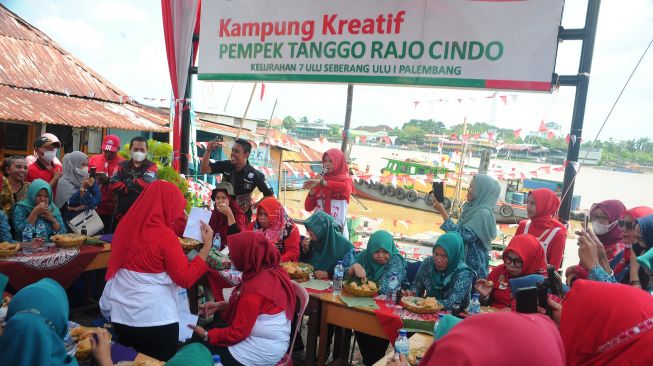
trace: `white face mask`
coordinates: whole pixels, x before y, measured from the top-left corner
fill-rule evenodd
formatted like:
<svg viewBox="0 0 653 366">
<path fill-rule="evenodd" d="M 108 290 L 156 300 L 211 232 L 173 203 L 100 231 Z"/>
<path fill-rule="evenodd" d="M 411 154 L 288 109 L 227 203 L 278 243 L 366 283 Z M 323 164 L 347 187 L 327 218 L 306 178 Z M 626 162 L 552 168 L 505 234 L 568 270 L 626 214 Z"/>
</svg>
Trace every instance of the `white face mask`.
<svg viewBox="0 0 653 366">
<path fill-rule="evenodd" d="M 56 149 L 51 151 L 48 150 L 44 151 L 42 158 L 47 162 L 52 162 L 56 156 L 57 151 Z"/>
<path fill-rule="evenodd" d="M 146 153 L 137 151 L 135 151 L 131 153 L 131 156 L 134 161 L 139 162 L 143 161 L 146 157 Z"/>
<path fill-rule="evenodd" d="M 76 171 L 79 175 L 83 176 L 87 176 L 88 174 L 88 167 L 83 167 L 85 168 L 75 168 Z"/>
<path fill-rule="evenodd" d="M 602 224 L 597 221 L 592 221 L 592 228 L 595 234 L 600 235 L 606 234 L 606 233 L 610 231 L 613 226 L 616 222 L 614 222 L 610 224 Z"/>
</svg>

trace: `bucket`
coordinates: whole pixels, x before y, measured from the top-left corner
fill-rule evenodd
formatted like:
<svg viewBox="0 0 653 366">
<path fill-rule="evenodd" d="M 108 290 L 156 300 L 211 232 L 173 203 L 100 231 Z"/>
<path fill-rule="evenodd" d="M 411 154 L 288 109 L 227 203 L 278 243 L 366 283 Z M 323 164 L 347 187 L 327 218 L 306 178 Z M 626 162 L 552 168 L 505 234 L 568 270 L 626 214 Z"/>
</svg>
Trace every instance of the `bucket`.
<svg viewBox="0 0 653 366">
<path fill-rule="evenodd" d="M 510 203 L 512 202 L 514 193 L 513 191 L 507 191 L 505 195 L 505 202 Z"/>
<path fill-rule="evenodd" d="M 574 195 L 572 196 L 571 205 L 571 211 L 576 211 L 580 209 L 581 200 L 581 196 L 579 195 Z"/>
<path fill-rule="evenodd" d="M 513 204 L 522 205 L 524 204 L 525 194 L 520 192 L 514 192 L 512 198 L 512 202 Z"/>
</svg>

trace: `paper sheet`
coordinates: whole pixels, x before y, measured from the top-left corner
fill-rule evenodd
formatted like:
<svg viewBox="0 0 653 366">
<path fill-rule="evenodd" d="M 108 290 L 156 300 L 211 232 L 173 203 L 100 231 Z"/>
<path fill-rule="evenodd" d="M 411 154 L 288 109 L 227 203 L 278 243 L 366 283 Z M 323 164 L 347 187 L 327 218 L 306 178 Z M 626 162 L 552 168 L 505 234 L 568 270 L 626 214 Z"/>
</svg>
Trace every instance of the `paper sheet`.
<svg viewBox="0 0 653 366">
<path fill-rule="evenodd" d="M 193 329 L 188 328 L 188 324 L 197 325 L 198 320 L 198 316 L 193 314 L 184 312 L 179 314 L 179 342 L 183 342 L 192 337 L 193 333 Z"/>
<path fill-rule="evenodd" d="M 202 208 L 192 207 L 188 218 L 186 227 L 183 234 L 183 237 L 190 238 L 202 241 L 200 226 L 200 221 L 203 221 L 208 224 L 211 216 L 211 212 Z"/>
</svg>

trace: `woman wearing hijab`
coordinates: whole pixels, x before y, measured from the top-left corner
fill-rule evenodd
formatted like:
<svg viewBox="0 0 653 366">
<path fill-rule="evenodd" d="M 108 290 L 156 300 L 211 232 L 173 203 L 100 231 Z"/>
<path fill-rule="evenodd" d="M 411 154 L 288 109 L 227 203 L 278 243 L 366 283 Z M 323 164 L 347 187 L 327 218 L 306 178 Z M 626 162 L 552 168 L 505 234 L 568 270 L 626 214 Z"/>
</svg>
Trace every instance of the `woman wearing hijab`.
<svg viewBox="0 0 653 366">
<path fill-rule="evenodd" d="M 94 177 L 89 177 L 88 162 L 88 157 L 83 153 L 79 151 L 75 151 L 65 155 L 63 159 L 63 174 L 57 185 L 55 199 L 56 206 L 60 209 L 62 216 L 65 221 L 69 221 L 83 211 L 95 209 L 101 203 L 101 195 L 99 187 L 96 183 Z"/>
<path fill-rule="evenodd" d="M 467 191 L 467 201 L 463 207 L 461 216 L 457 223 L 453 222 L 443 204 L 434 199 L 433 206 L 439 214 L 443 217 L 444 221 L 440 228 L 446 232 L 456 231 L 462 236 L 465 246 L 465 261 L 468 267 L 473 270 L 478 278 L 486 278 L 488 274 L 489 260 L 489 252 L 492 240 L 496 238 L 496 220 L 493 211 L 500 194 L 500 187 L 498 182 L 490 176 L 482 174 L 476 174 L 472 180 Z"/>
<path fill-rule="evenodd" d="M 465 263 L 465 251 L 462 237 L 456 231 L 440 235 L 433 248 L 433 256 L 425 259 L 418 271 L 409 292 L 404 293 L 408 295 L 433 297 L 448 310 L 455 312 L 466 308 L 469 303 L 471 291 L 475 274 Z"/>
<path fill-rule="evenodd" d="M 298 229 L 280 202 L 273 197 L 266 197 L 260 201 L 257 207 L 257 212 L 255 220 L 249 226 L 249 230 L 263 233 L 275 246 L 281 255 L 281 262 L 296 262 L 299 256 L 300 234 Z"/>
<path fill-rule="evenodd" d="M 544 276 L 547 274 L 544 250 L 535 236 L 521 234 L 513 237 L 508 246 L 503 253 L 503 259 L 504 263 L 493 269 L 487 280 L 483 279 L 479 279 L 475 286 L 480 295 L 480 300 L 483 304 L 498 308 L 514 308 L 515 304 L 513 300 L 510 284 L 511 279 L 517 278 L 533 274 L 538 274 Z"/>
<path fill-rule="evenodd" d="M 199 326 L 189 325 L 210 349 L 212 353 L 220 355 L 222 364 L 226 366 L 237 365 L 275 365 L 288 351 L 292 319 L 295 307 L 295 293 L 287 273 L 280 266 L 280 255 L 277 249 L 263 234 L 256 232 L 243 232 L 230 237 L 228 245 L 232 262 L 236 269 L 242 272 L 242 281 L 233 291 L 228 304 L 224 302 L 203 304 L 201 312 L 205 315 L 210 315 L 218 311 L 223 311 L 222 317 L 229 326 L 207 330 Z"/>
<path fill-rule="evenodd" d="M 308 194 L 305 201 L 305 210 L 309 212 L 316 211 L 323 211 L 334 217 L 337 224 L 341 229 L 342 234 L 349 239 L 348 229 L 346 225 L 348 208 L 350 197 L 354 190 L 353 183 L 344 154 L 339 149 L 333 148 L 326 151 L 322 156 L 323 168 L 323 173 L 321 178 L 317 179 L 309 179 L 304 184 L 304 188 L 309 190 Z"/>
<path fill-rule="evenodd" d="M 532 235 L 538 239 L 542 245 L 546 254 L 546 261 L 557 269 L 561 267 L 565 247 L 567 231 L 566 227 L 555 218 L 560 205 L 560 200 L 554 192 L 545 188 L 539 188 L 529 192 L 526 204 L 527 212 L 529 219 L 521 221 L 516 231 L 515 235 L 526 234 Z"/>
<path fill-rule="evenodd" d="M 39 224 L 44 224 L 47 232 L 46 234 L 48 238 L 53 235 L 67 232 L 59 209 L 54 205 L 52 197 L 52 189 L 48 183 L 40 179 L 36 179 L 29 186 L 26 198 L 18 202 L 15 207 L 12 219 L 13 223 L 15 239 L 21 241 L 23 232 L 27 225 L 31 225 L 34 234 L 36 234 L 36 229 Z"/>
<path fill-rule="evenodd" d="M 114 234 L 106 278 L 107 282 L 100 301 L 100 308 L 105 318 L 111 321 L 120 342 L 154 358 L 166 361 L 174 355 L 177 343 L 179 324 L 177 304 L 178 286 L 189 289 L 207 270 L 206 259 L 212 244 L 213 233 L 210 227 L 202 221 L 201 228 L 204 245 L 196 257 L 189 261 L 180 245 L 175 223 L 184 220 L 186 202 L 178 187 L 169 182 L 157 180 L 149 185 L 142 193 L 124 217 Z"/>
<path fill-rule="evenodd" d="M 356 262 L 348 269 L 348 276 L 355 276 L 363 280 L 368 280 L 377 284 L 379 294 L 391 295 L 392 290 L 388 286 L 388 280 L 394 273 L 397 277 L 400 284 L 406 277 L 406 262 L 399 252 L 397 248 L 392 235 L 388 232 L 384 230 L 379 230 L 371 235 L 365 250 L 356 255 Z M 372 365 L 384 356 L 388 347 L 389 341 L 382 338 L 375 337 L 361 332 L 355 332 L 356 339 L 362 356 L 364 365 Z"/>
<path fill-rule="evenodd" d="M 25 198 L 30 183 L 25 181 L 27 173 L 27 163 L 24 157 L 20 156 L 9 156 L 4 159 L 0 166 L 0 173 L 3 177 L 0 181 L 1 182 L 0 197 L 0 209 L 4 210 L 8 217 L 11 215 L 11 211 L 16 203 Z"/>
<path fill-rule="evenodd" d="M 622 229 L 618 226 L 618 221 L 626 209 L 622 202 L 617 200 L 608 200 L 592 205 L 590 211 L 591 233 L 587 232 L 588 238 L 592 237 L 599 240 L 602 247 L 599 252 L 599 258 L 601 261 L 601 266 L 595 266 L 587 267 L 594 258 L 586 257 L 581 257 L 581 263 L 578 265 L 570 266 L 566 271 L 567 282 L 572 283 L 577 279 L 587 279 L 601 281 L 614 281 L 611 271 L 610 262 L 625 248 Z M 612 278 L 610 279 L 606 276 L 606 272 Z"/>
<path fill-rule="evenodd" d="M 638 246 L 635 234 L 635 225 L 637 219 L 653 214 L 653 209 L 645 206 L 640 206 L 625 211 L 618 222 L 619 227 L 622 229 L 623 235 L 624 250 L 616 255 L 610 263 L 614 273 L 615 279 L 620 283 L 629 284 L 641 288 L 648 288 L 648 277 L 640 268 L 637 263 L 636 256 L 642 254 L 642 247 Z M 643 287 L 640 278 L 645 279 L 645 283 Z M 635 255 L 631 254 L 635 251 Z"/>
<path fill-rule="evenodd" d="M 649 294 L 629 286 L 580 280 L 576 282 L 563 303 L 559 329 L 566 352 L 567 364 L 571 366 L 630 365 L 643 365 L 650 364 L 653 357 L 653 297 Z"/>
<path fill-rule="evenodd" d="M 216 240 L 219 235 L 220 243 L 220 250 L 224 249 L 227 245 L 229 235 L 235 234 L 245 230 L 247 225 L 247 220 L 245 215 L 240 208 L 238 204 L 231 184 L 227 182 L 221 182 L 213 189 L 211 198 L 214 202 L 214 209 L 210 218 L 209 225 L 215 234 Z"/>
<path fill-rule="evenodd" d="M 343 268 L 347 271 L 351 265 L 355 262 L 355 249 L 348 239 L 341 234 L 333 217 L 321 211 L 317 211 L 307 219 L 304 224 L 308 235 L 302 243 L 302 257 L 315 268 L 314 277 L 320 279 L 328 279 L 333 275 L 333 271 L 338 261 L 342 261 Z"/>
<path fill-rule="evenodd" d="M 75 344 L 70 335 L 68 324 L 69 307 L 65 291 L 57 282 L 49 278 L 45 278 L 20 290 L 12 299 L 7 310 L 6 325 L 0 337 L 0 365 L 23 366 L 37 365 L 42 366 L 48 366 L 77 365 Z M 110 357 L 110 342 L 101 342 L 100 346 L 92 339 L 92 346 L 98 362 L 100 366 L 112 365 Z M 105 330 L 98 330 L 98 336 L 109 335 Z"/>
<path fill-rule="evenodd" d="M 535 366 L 565 366 L 565 348 L 554 322 L 544 315 L 536 314 L 525 314 L 509 312 L 498 312 L 496 313 L 476 315 L 461 322 L 454 327 L 444 336 L 430 347 L 420 362 L 422 366 L 449 365 L 482 366 L 487 365 L 518 366 L 524 365 Z M 583 340 L 588 337 L 584 335 Z"/>
</svg>

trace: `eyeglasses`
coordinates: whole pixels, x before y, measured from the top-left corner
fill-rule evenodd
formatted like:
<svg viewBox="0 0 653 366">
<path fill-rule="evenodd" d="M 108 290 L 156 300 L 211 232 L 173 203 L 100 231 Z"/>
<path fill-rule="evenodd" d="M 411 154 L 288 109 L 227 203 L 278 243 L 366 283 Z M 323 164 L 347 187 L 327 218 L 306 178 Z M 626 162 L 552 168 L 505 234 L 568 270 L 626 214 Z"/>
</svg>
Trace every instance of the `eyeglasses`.
<svg viewBox="0 0 653 366">
<path fill-rule="evenodd" d="M 618 221 L 618 225 L 623 231 L 623 229 L 628 230 L 634 230 L 636 223 L 635 221 L 631 221 L 620 219 Z"/>
<path fill-rule="evenodd" d="M 590 221 L 608 221 L 609 219 L 609 217 L 605 216 L 600 216 L 591 214 L 590 217 Z"/>
<path fill-rule="evenodd" d="M 503 259 L 505 264 L 511 264 L 515 267 L 517 268 L 521 268 L 523 266 L 523 262 L 521 259 L 513 258 L 509 257 L 511 256 L 505 256 Z"/>
</svg>

